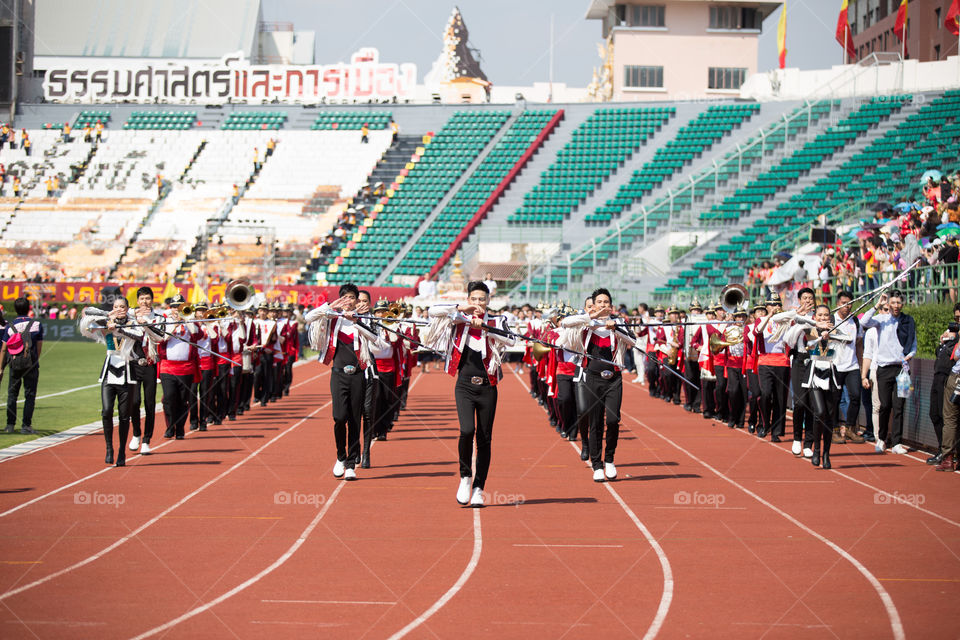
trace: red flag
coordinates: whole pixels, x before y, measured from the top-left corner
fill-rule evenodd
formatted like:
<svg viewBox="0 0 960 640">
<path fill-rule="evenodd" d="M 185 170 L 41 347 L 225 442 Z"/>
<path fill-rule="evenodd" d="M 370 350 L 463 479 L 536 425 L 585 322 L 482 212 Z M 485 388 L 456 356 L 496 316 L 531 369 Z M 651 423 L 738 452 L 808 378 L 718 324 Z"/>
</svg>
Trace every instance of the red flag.
<svg viewBox="0 0 960 640">
<path fill-rule="evenodd" d="M 784 70 L 786 61 L 786 55 L 787 51 L 786 46 L 786 2 L 784 2 L 778 25 L 777 39 L 778 49 L 779 68 Z M 955 1 L 960 2 L 960 0 Z"/>
<path fill-rule="evenodd" d="M 949 32 L 955 36 L 960 36 L 960 0 L 953 0 L 953 1 L 945 17 L 944 26 Z"/>
<path fill-rule="evenodd" d="M 906 58 L 908 54 L 905 41 L 906 35 L 908 0 L 901 0 L 901 2 L 897 12 L 893 31 L 903 45 L 904 58 Z"/>
<path fill-rule="evenodd" d="M 856 59 L 856 51 L 854 46 L 852 33 L 848 19 L 848 0 L 843 0 L 842 6 L 838 18 L 836 33 L 836 39 L 841 46 L 844 47 L 847 55 L 847 62 L 851 62 Z"/>
</svg>

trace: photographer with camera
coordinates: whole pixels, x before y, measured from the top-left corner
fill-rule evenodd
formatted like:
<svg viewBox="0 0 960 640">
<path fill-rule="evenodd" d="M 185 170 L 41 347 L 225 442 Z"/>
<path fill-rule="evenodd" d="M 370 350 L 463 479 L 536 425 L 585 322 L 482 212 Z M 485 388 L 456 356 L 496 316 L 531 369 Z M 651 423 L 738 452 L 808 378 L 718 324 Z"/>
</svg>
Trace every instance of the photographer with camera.
<svg viewBox="0 0 960 640">
<path fill-rule="evenodd" d="M 39 376 L 38 363 L 42 347 L 43 333 L 43 326 L 39 321 L 29 317 L 30 303 L 26 297 L 20 297 L 13 302 L 17 317 L 4 328 L 1 337 L 3 344 L 0 350 L 0 381 L 6 366 L 10 369 L 6 410 L 7 416 L 6 433 L 14 433 L 17 416 L 17 403 L 21 386 L 24 388 L 24 401 L 21 434 L 33 434 L 32 421 Z"/>
<path fill-rule="evenodd" d="M 953 309 L 954 322 L 949 323 L 947 329 L 940 337 L 940 342 L 937 348 L 933 380 L 930 392 L 930 404 L 929 415 L 938 440 L 938 447 L 942 447 L 943 443 L 944 415 L 944 395 L 952 393 L 953 387 L 948 387 L 948 379 L 956 358 L 954 354 L 960 334 L 960 302 Z M 936 465 L 941 463 L 943 455 L 939 448 L 937 453 L 926 460 L 927 464 Z"/>
</svg>

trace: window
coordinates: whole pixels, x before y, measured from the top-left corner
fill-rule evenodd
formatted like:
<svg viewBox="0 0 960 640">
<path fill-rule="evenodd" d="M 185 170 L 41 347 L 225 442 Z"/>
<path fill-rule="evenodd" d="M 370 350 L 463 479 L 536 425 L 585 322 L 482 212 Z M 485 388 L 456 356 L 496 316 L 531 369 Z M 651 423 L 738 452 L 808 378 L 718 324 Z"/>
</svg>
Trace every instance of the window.
<svg viewBox="0 0 960 640">
<path fill-rule="evenodd" d="M 625 68 L 625 73 L 624 86 L 630 88 L 663 88 L 663 67 L 628 65 Z"/>
<path fill-rule="evenodd" d="M 656 6 L 644 5 L 632 5 L 630 8 L 630 16 L 629 25 L 643 27 L 665 27 L 665 6 L 660 5 Z"/>
<path fill-rule="evenodd" d="M 934 45 L 934 60 L 940 60 L 941 58 L 940 57 L 941 47 L 938 43 L 938 45 Z"/>
<path fill-rule="evenodd" d="M 740 88 L 744 81 L 746 76 L 746 68 L 719 68 L 711 67 L 708 71 L 708 89 L 724 89 L 735 90 Z"/>
<path fill-rule="evenodd" d="M 755 8 L 750 8 L 726 6 L 711 6 L 709 10 L 709 28 L 714 29 L 742 29 L 761 30 L 762 16 Z"/>
</svg>

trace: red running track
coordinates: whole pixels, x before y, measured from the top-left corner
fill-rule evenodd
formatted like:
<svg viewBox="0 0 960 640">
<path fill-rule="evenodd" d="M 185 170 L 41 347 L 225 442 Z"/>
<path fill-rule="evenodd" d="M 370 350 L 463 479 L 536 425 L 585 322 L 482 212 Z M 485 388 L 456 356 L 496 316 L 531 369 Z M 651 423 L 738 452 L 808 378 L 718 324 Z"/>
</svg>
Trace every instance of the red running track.
<svg viewBox="0 0 960 640">
<path fill-rule="evenodd" d="M 577 449 L 557 436 L 517 375 L 508 375 L 501 386 L 486 509 L 469 509 L 455 504 L 457 428 L 450 377 L 437 373 L 415 376 L 409 404 L 388 440 L 374 445 L 372 467 L 351 484 L 335 479 L 327 371 L 315 363 L 297 369 L 298 387 L 285 399 L 224 426 L 158 447 L 154 455 L 129 459 L 126 469 L 103 468 L 101 435 L 87 436 L 4 463 L 0 483 L 0 636 L 7 638 L 259 638 L 265 635 L 288 638 L 611 637 L 849 638 L 952 637 L 960 585 L 960 506 L 954 498 L 957 479 L 904 456 L 876 455 L 865 445 L 834 445 L 833 471 L 819 470 L 789 454 L 789 443 L 774 445 L 651 399 L 640 386 L 626 384 L 617 482 L 595 484 Z"/>
</svg>

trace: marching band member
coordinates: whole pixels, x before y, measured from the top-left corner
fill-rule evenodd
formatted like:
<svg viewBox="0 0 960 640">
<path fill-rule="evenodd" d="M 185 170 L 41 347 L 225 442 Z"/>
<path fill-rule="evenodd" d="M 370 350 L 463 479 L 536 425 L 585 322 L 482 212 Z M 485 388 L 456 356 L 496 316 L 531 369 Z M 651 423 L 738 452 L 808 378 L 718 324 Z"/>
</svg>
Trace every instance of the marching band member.
<svg viewBox="0 0 960 640">
<path fill-rule="evenodd" d="M 721 335 L 715 324 L 705 324 L 698 326 L 690 343 L 693 348 L 699 350 L 698 365 L 700 373 L 701 391 L 701 396 L 703 407 L 703 418 L 710 420 L 716 415 L 716 388 L 717 378 L 714 371 L 715 367 L 714 355 L 710 347 L 710 335 Z M 716 313 L 714 307 L 706 307 L 704 315 L 706 322 L 716 322 Z"/>
<path fill-rule="evenodd" d="M 237 412 L 239 416 L 251 408 L 255 378 L 255 371 L 259 365 L 259 336 L 255 322 L 256 314 L 253 310 L 248 310 L 241 313 L 241 325 L 245 337 L 241 353 L 241 368 L 242 372 L 239 393 Z"/>
<path fill-rule="evenodd" d="M 581 460 L 586 461 L 590 459 L 589 435 L 590 429 L 590 417 L 589 412 L 590 400 L 589 391 L 586 384 L 586 374 L 582 357 L 577 356 L 576 367 L 573 381 L 577 412 L 577 430 L 580 436 L 581 448 Z M 584 313 L 589 314 L 593 304 L 592 296 L 584 299 Z"/>
<path fill-rule="evenodd" d="M 285 359 L 284 349 L 285 337 L 284 330 L 285 322 L 282 322 L 281 315 L 281 303 L 276 302 L 270 305 L 269 312 L 269 319 L 274 322 L 275 330 L 275 339 L 269 346 L 269 351 L 272 355 L 273 361 L 271 371 L 273 377 L 272 382 L 272 390 L 271 401 L 275 401 L 280 400 L 283 394 L 284 363 Z"/>
<path fill-rule="evenodd" d="M 728 428 L 743 428 L 748 395 L 747 382 L 744 373 L 744 358 L 745 348 L 743 336 L 748 313 L 744 307 L 737 307 L 733 314 L 733 324 L 729 327 L 735 327 L 730 338 L 731 343 L 726 349 L 726 367 L 727 389 L 729 400 L 729 415 L 727 423 Z"/>
<path fill-rule="evenodd" d="M 248 338 L 243 310 L 233 310 L 232 315 L 231 330 L 229 334 L 231 361 L 228 379 L 228 398 L 227 402 L 228 408 L 227 419 L 234 422 L 238 414 L 242 414 L 243 409 L 241 396 L 244 384 L 244 363 L 249 357 L 247 342 Z"/>
<path fill-rule="evenodd" d="M 700 386 L 700 372 L 699 359 L 701 350 L 694 345 L 694 341 L 702 326 L 701 327 L 693 326 L 688 330 L 684 332 L 683 353 L 685 360 L 685 373 L 687 378 Z M 684 409 L 689 412 L 700 413 L 700 389 L 691 385 L 682 385 L 684 389 L 685 399 Z M 706 322 L 706 317 L 703 313 L 703 309 L 695 296 L 690 305 L 689 321 L 694 322 Z"/>
<path fill-rule="evenodd" d="M 667 312 L 668 325 L 659 327 L 657 339 L 660 363 L 664 367 L 668 368 L 675 373 L 679 374 L 679 363 L 682 356 L 681 352 L 685 339 L 683 326 L 679 326 L 680 316 L 678 308 L 671 306 Z M 661 375 L 662 398 L 668 403 L 672 400 L 673 404 L 680 405 L 680 379 L 673 375 Z"/>
<path fill-rule="evenodd" d="M 199 381 L 200 373 L 196 347 L 190 342 L 195 342 L 200 336 L 200 329 L 196 323 L 169 325 L 163 338 L 159 341 L 158 346 L 160 380 L 163 391 L 163 408 L 167 427 L 164 437 L 169 438 L 183 439 L 186 422 L 193 409 L 195 401 L 191 399 L 194 384 Z M 185 302 L 179 294 L 171 300 L 171 306 L 167 313 L 167 319 L 175 322 L 180 321 L 179 306 Z"/>
<path fill-rule="evenodd" d="M 647 380 L 650 397 L 657 398 L 661 397 L 659 375 L 660 361 L 658 347 L 658 327 L 664 320 L 665 311 L 661 305 L 657 305 L 654 310 L 654 319 L 648 321 L 637 332 L 638 336 L 647 338 L 645 352 L 648 356 L 644 359 L 645 375 Z"/>
<path fill-rule="evenodd" d="M 141 454 L 150 454 L 150 444 L 155 427 L 156 407 L 156 393 L 158 378 L 157 362 L 159 358 L 155 342 L 149 332 L 144 332 L 144 339 L 133 347 L 135 357 L 129 364 L 132 377 L 132 395 L 130 412 L 133 434 L 129 444 L 130 451 L 136 451 L 139 447 Z M 138 307 L 135 312 L 136 322 L 140 324 L 154 323 L 158 317 L 153 310 L 153 290 L 147 286 L 137 289 Z M 145 412 L 143 428 L 141 432 L 140 409 L 141 397 Z"/>
<path fill-rule="evenodd" d="M 466 305 L 435 305 L 428 310 L 432 322 L 424 333 L 424 343 L 445 354 L 445 367 L 448 374 L 457 378 L 454 392 L 460 425 L 459 450 L 460 482 L 456 495 L 457 503 L 479 507 L 484 505 L 483 492 L 490 465 L 492 432 L 498 398 L 497 384 L 502 377 L 502 357 L 504 348 L 514 345 L 515 338 L 502 336 L 482 329 L 488 327 L 507 332 L 504 317 L 488 315 L 489 289 L 483 282 L 473 281 L 468 284 Z M 476 439 L 476 474 L 472 468 L 474 439 Z"/>
<path fill-rule="evenodd" d="M 333 407 L 334 432 L 337 460 L 333 468 L 333 476 L 349 481 L 356 479 L 355 467 L 360 458 L 360 433 L 365 391 L 364 369 L 372 365 L 371 344 L 376 345 L 380 338 L 363 324 L 356 321 L 356 314 L 368 311 L 366 304 L 358 306 L 359 288 L 351 283 L 346 283 L 339 288 L 339 298 L 330 303 L 325 303 L 304 315 L 309 327 L 310 344 L 318 353 L 318 358 L 323 364 L 331 366 L 330 388 Z"/>
<path fill-rule="evenodd" d="M 293 366 L 299 356 L 300 349 L 298 325 L 293 316 L 293 306 L 287 303 L 283 308 L 283 319 L 285 323 L 283 331 L 284 370 L 283 385 L 283 391 L 282 395 L 289 396 L 293 378 Z"/>
<path fill-rule="evenodd" d="M 385 441 L 392 425 L 399 399 L 399 386 L 401 380 L 404 354 L 401 336 L 382 323 L 378 326 L 374 325 L 373 329 L 378 335 L 378 341 L 371 345 L 371 357 L 373 366 L 367 368 L 365 411 L 369 413 L 369 418 L 363 422 L 363 447 L 361 457 L 361 468 L 370 468 L 370 452 L 372 440 Z M 381 299 L 374 307 L 374 315 L 380 318 L 389 318 L 390 302 Z"/>
<path fill-rule="evenodd" d="M 755 331 L 756 338 L 754 344 L 755 360 L 761 391 L 761 423 L 757 430 L 757 436 L 763 438 L 770 432 L 772 442 L 781 442 L 780 437 L 785 435 L 785 425 L 790 373 L 789 349 L 784 339 L 785 334 L 790 325 L 790 318 L 783 319 L 779 317 L 782 303 L 778 295 L 771 290 L 766 300 L 767 316 L 760 321 Z"/>
<path fill-rule="evenodd" d="M 219 331 L 216 323 L 206 322 L 200 324 L 200 337 L 197 343 L 199 350 L 200 373 L 201 379 L 197 386 L 199 397 L 197 405 L 197 425 L 191 424 L 191 430 L 206 431 L 209 424 L 218 424 L 217 413 L 218 390 L 217 379 L 219 371 L 219 359 L 210 352 L 218 353 Z M 208 308 L 206 303 L 198 303 L 194 305 L 196 320 L 206 320 Z"/>
<path fill-rule="evenodd" d="M 275 394 L 273 386 L 275 378 L 273 352 L 273 347 L 276 343 L 277 339 L 276 322 L 269 317 L 270 305 L 264 301 L 258 306 L 257 317 L 254 322 L 257 339 L 255 347 L 258 358 L 254 375 L 253 389 L 254 401 L 260 403 L 263 408 L 272 400 Z"/>
<path fill-rule="evenodd" d="M 532 343 L 528 342 L 526 346 L 524 361 L 528 366 L 529 381 L 531 392 L 531 396 L 538 400 L 538 404 L 543 405 L 543 398 L 539 395 L 540 388 L 537 369 L 538 363 L 533 357 L 532 352 Z M 538 305 L 536 309 L 531 309 L 526 336 L 538 339 L 541 337 L 543 327 L 542 314 L 542 306 Z"/>
<path fill-rule="evenodd" d="M 760 400 L 760 389 L 759 378 L 756 372 L 756 352 L 754 348 L 755 331 L 760 319 L 766 315 L 766 308 L 762 302 L 755 305 L 752 310 L 753 316 L 748 322 L 744 331 L 744 370 L 746 377 L 749 394 L 749 414 L 747 419 L 749 433 L 755 433 L 760 420 L 759 404 Z"/>
<path fill-rule="evenodd" d="M 121 296 L 117 296 L 108 315 L 84 315 L 80 324 L 80 331 L 83 336 L 106 345 L 107 351 L 100 375 L 102 408 L 101 415 L 106 448 L 105 464 L 114 464 L 113 427 L 114 407 L 116 403 L 119 416 L 119 442 L 115 463 L 117 467 L 125 466 L 125 452 L 130 423 L 131 396 L 133 389 L 133 381 L 129 364 L 135 358 L 133 347 L 144 339 L 144 330 L 138 327 L 123 328 L 126 323 L 134 321 L 126 300 Z"/>
<path fill-rule="evenodd" d="M 566 432 L 558 408 L 556 394 L 556 358 L 554 357 L 552 367 L 550 354 L 556 349 L 548 347 L 549 351 L 538 361 L 538 376 L 541 386 L 541 391 L 548 413 L 550 425 L 554 427 L 557 433 L 566 438 Z M 552 308 L 543 311 L 543 340 L 554 345 L 558 339 L 557 326 L 559 318 L 560 309 Z"/>
<path fill-rule="evenodd" d="M 406 405 L 412 371 L 418 366 L 420 356 L 417 350 L 413 345 L 407 341 L 402 341 L 405 357 L 402 373 L 399 401 L 397 411 L 405 409 Z M 420 343 L 420 338 L 419 325 L 412 322 L 400 322 L 400 330 L 403 335 Z M 409 319 L 414 319 L 413 309 L 412 305 L 407 304 L 404 308 L 404 316 Z"/>
<path fill-rule="evenodd" d="M 716 377 L 715 396 L 716 413 L 714 417 L 721 422 L 727 423 L 729 416 L 729 399 L 727 389 L 728 382 L 726 374 L 726 347 L 714 355 L 714 373 Z M 726 320 L 726 312 L 722 306 L 718 305 L 713 308 L 718 324 L 713 325 L 722 338 L 728 324 Z"/>
<path fill-rule="evenodd" d="M 214 424 L 220 425 L 226 419 L 229 412 L 230 384 L 229 376 L 232 365 L 232 355 L 230 334 L 233 329 L 233 321 L 227 314 L 218 322 L 209 324 L 214 325 L 216 336 L 216 352 L 222 356 L 214 361 L 216 376 L 214 393 L 216 408 Z M 223 313 L 224 306 L 218 305 L 215 309 L 216 314 Z"/>
<path fill-rule="evenodd" d="M 835 332 L 835 356 L 837 375 L 841 391 L 845 388 L 849 397 L 846 413 L 839 421 L 839 425 L 834 430 L 833 441 L 841 444 L 848 440 L 861 445 L 866 440 L 857 433 L 857 429 L 861 403 L 860 364 L 858 356 L 857 342 L 862 338 L 862 331 L 856 316 L 851 317 L 852 310 L 851 303 L 854 297 L 851 292 L 843 290 L 837 293 L 838 307 L 834 315 L 834 324 L 837 328 Z M 836 396 L 837 404 L 836 410 L 838 417 L 842 392 Z"/>
<path fill-rule="evenodd" d="M 548 370 L 550 374 L 552 396 L 555 398 L 561 431 L 561 436 L 571 441 L 577 441 L 579 436 L 574 380 L 577 373 L 578 363 L 580 357 L 566 349 L 557 347 L 550 349 Z M 548 334 L 548 341 L 555 344 L 561 341 L 559 326 Z M 567 308 L 558 311 L 557 318 L 558 324 L 570 313 L 571 309 Z"/>
<path fill-rule="evenodd" d="M 812 456 L 812 446 L 814 439 L 809 387 L 802 386 L 807 378 L 806 373 L 809 368 L 809 351 L 801 348 L 794 348 L 795 344 L 787 343 L 791 348 L 791 384 L 793 395 L 793 441 L 792 450 L 795 455 Z M 801 315 L 812 320 L 815 303 L 815 295 L 813 289 L 809 287 L 803 287 L 798 292 L 799 305 L 795 312 L 790 311 L 784 312 L 784 319 L 789 314 L 794 314 L 789 317 L 796 323 Z"/>
<path fill-rule="evenodd" d="M 561 324 L 563 328 L 576 330 L 564 332 L 562 339 L 567 347 L 587 354 L 586 365 L 586 383 L 590 401 L 587 411 L 590 417 L 589 448 L 594 482 L 616 479 L 617 473 L 614 461 L 619 432 L 620 413 L 622 398 L 622 373 L 626 351 L 633 348 L 636 340 L 630 335 L 617 329 L 617 323 L 610 317 L 613 311 L 611 295 L 607 289 L 599 288 L 592 293 L 593 304 L 588 313 L 566 317 Z M 603 452 L 604 432 L 604 417 L 606 424 L 606 448 Z M 615 367 L 600 361 L 596 357 L 615 362 Z"/>
</svg>

